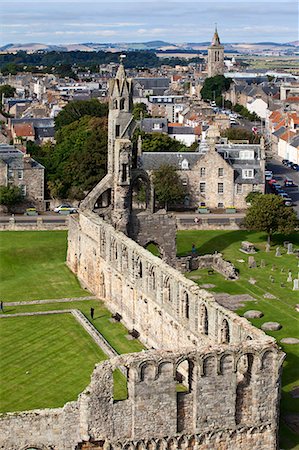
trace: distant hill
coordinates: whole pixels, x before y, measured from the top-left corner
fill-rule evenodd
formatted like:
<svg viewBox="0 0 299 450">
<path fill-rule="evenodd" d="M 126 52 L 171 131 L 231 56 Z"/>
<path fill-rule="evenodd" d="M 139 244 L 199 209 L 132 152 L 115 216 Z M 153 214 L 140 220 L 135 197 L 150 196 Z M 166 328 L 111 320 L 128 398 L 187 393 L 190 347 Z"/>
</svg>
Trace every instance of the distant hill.
<svg viewBox="0 0 299 450">
<path fill-rule="evenodd" d="M 0 47 L 0 52 L 5 53 L 11 53 L 19 51 L 25 51 L 29 53 L 34 52 L 43 51 L 47 52 L 54 51 L 68 52 L 69 51 L 120 51 L 143 50 L 161 51 L 170 50 L 206 50 L 210 43 L 209 41 L 184 43 L 171 43 L 159 40 L 154 41 L 125 43 L 94 43 L 90 42 L 86 43 L 56 45 L 36 43 L 15 44 L 11 43 Z M 260 51 L 267 50 L 276 50 L 289 48 L 291 50 L 299 46 L 299 40 L 287 43 L 268 42 L 246 43 L 224 43 L 225 50 L 230 50 L 243 53 L 252 52 L 256 50 Z"/>
</svg>

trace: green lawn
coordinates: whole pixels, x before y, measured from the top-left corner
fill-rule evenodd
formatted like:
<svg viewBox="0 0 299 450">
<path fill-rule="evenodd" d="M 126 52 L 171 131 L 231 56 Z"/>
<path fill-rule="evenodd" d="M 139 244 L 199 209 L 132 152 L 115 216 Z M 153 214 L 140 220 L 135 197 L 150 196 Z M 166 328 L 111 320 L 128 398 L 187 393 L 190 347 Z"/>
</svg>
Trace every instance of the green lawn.
<svg viewBox="0 0 299 450">
<path fill-rule="evenodd" d="M 192 243 L 194 243 L 199 254 L 212 253 L 216 251 L 223 253 L 225 259 L 231 261 L 239 271 L 240 279 L 235 281 L 227 281 L 219 274 L 208 275 L 208 270 L 199 270 L 185 275 L 190 278 L 198 277 L 197 281 L 199 285 L 208 283 L 216 286 L 209 291 L 222 292 L 233 294 L 249 294 L 258 301 L 246 302 L 244 307 L 237 311 L 241 316 L 248 309 L 259 309 L 265 314 L 261 319 L 252 320 L 253 325 L 260 327 L 265 321 L 276 321 L 282 324 L 282 329 L 276 332 L 268 332 L 275 337 L 287 355 L 282 378 L 282 399 L 281 404 L 282 418 L 288 413 L 294 413 L 299 411 L 299 399 L 293 399 L 290 394 L 291 389 L 299 385 L 299 345 L 287 345 L 279 342 L 283 337 L 299 337 L 299 325 L 298 314 L 295 310 L 295 306 L 299 301 L 298 291 L 292 291 L 292 284 L 286 282 L 288 269 L 292 271 L 294 277 L 298 272 L 298 258 L 294 255 L 287 255 L 282 242 L 289 239 L 299 249 L 299 233 L 287 237 L 280 235 L 275 236 L 270 254 L 265 252 L 266 237 L 264 233 L 259 233 L 243 231 L 179 231 L 177 237 L 177 251 L 179 255 L 191 254 Z M 258 251 L 255 255 L 258 267 L 254 269 L 248 269 L 247 261 L 248 256 L 239 251 L 240 245 L 244 239 L 254 243 Z M 281 428 L 281 446 L 285 449 L 292 449 L 299 448 L 299 437 L 294 434 L 283 424 Z M 275 248 L 280 244 L 282 257 L 275 257 Z M 266 299 L 262 296 L 267 292 L 275 295 L 276 299 Z M 259 267 L 261 259 L 265 260 L 266 268 Z M 250 277 L 256 280 L 255 286 L 249 283 Z M 270 283 L 270 276 L 274 277 L 274 283 Z M 246 261 L 244 263 L 238 262 L 241 258 Z M 280 287 L 282 282 L 286 287 Z"/>
<path fill-rule="evenodd" d="M 29 300 L 87 296 L 87 291 L 81 288 L 76 278 L 67 267 L 65 263 L 66 258 L 67 238 L 67 231 L 20 231 L 2 231 L 0 234 L 0 268 L 1 298 L 4 301 L 22 301 Z"/>
<path fill-rule="evenodd" d="M 88 385 L 95 364 L 108 358 L 70 313 L 60 315 L 38 316 L 6 318 L 1 320 L 1 381 L 0 386 L 1 412 L 16 411 L 39 408 L 47 408 L 63 406 L 67 401 L 75 400 L 80 392 Z"/>
</svg>

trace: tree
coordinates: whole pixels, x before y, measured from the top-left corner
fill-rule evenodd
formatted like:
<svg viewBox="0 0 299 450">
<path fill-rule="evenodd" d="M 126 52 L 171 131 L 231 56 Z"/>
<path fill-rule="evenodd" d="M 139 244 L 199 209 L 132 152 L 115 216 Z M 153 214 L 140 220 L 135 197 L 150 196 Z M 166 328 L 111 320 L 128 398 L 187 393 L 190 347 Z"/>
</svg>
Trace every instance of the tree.
<svg viewBox="0 0 299 450">
<path fill-rule="evenodd" d="M 4 205 L 5 206 L 9 209 L 13 206 L 21 202 L 23 198 L 20 189 L 16 186 L 0 186 L 0 205 Z"/>
<path fill-rule="evenodd" d="M 221 136 L 226 137 L 231 141 L 236 140 L 248 140 L 250 144 L 256 144 L 260 142 L 260 135 L 254 133 L 243 128 L 235 127 L 237 128 L 230 128 L 221 131 Z"/>
<path fill-rule="evenodd" d="M 244 221 L 244 225 L 248 230 L 265 231 L 268 237 L 268 242 L 270 245 L 272 235 L 277 232 L 288 234 L 292 233 L 298 224 L 298 220 L 295 211 L 291 208 L 285 206 L 282 198 L 273 194 L 266 194 L 264 195 L 258 195 L 252 200 L 252 204 L 248 209 Z"/>
<path fill-rule="evenodd" d="M 133 111 L 132 109 L 133 116 L 135 120 L 139 120 L 141 119 L 141 115 L 142 113 L 142 118 L 146 118 L 151 117 L 148 111 L 146 104 L 141 102 L 142 103 L 135 103 L 133 106 Z"/>
<path fill-rule="evenodd" d="M 251 203 L 258 197 L 256 196 L 262 195 L 262 192 L 258 191 L 252 191 L 248 193 L 245 199 L 247 203 Z"/>
<path fill-rule="evenodd" d="M 204 100 L 216 100 L 217 104 L 222 102 L 222 93 L 228 90 L 230 86 L 232 80 L 221 75 L 215 75 L 217 76 L 207 78 L 204 83 L 202 88 L 200 92 L 201 96 Z"/>
<path fill-rule="evenodd" d="M 166 211 L 170 203 L 178 202 L 183 200 L 187 192 L 185 187 L 174 166 L 168 164 L 164 164 L 158 169 L 153 172 L 153 181 L 155 190 L 156 198 L 158 202 L 164 204 Z"/>
<path fill-rule="evenodd" d="M 167 135 L 162 133 L 152 132 L 154 133 L 141 133 L 142 139 L 142 148 L 143 152 L 179 152 L 190 151 L 190 148 L 185 145 L 177 140 L 173 139 Z"/>
<path fill-rule="evenodd" d="M 16 91 L 17 90 L 13 87 L 7 84 L 0 86 L 0 101 L 2 97 L 3 94 L 5 98 L 12 97 L 13 97 Z"/>
<path fill-rule="evenodd" d="M 55 127 L 57 131 L 64 126 L 68 125 L 80 119 L 85 116 L 100 117 L 106 117 L 108 114 L 108 103 L 102 103 L 96 99 L 90 99 L 92 100 L 77 101 L 73 101 L 68 103 L 55 119 Z"/>
</svg>

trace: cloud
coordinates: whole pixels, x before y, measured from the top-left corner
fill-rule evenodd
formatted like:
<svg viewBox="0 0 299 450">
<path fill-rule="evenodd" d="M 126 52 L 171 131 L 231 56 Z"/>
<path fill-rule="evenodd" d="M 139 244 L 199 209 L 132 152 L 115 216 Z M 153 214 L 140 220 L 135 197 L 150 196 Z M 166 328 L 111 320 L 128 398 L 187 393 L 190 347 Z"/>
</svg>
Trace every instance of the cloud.
<svg viewBox="0 0 299 450">
<path fill-rule="evenodd" d="M 74 42 L 82 42 L 82 38 L 87 39 L 96 39 L 100 42 L 105 42 L 107 38 L 111 38 L 110 42 L 145 40 L 154 38 L 176 42 L 183 42 L 190 41 L 197 42 L 210 40 L 212 35 L 215 21 L 217 23 L 222 42 L 237 41 L 271 40 L 283 42 L 296 39 L 298 34 L 298 25 L 297 2 L 284 0 L 261 0 L 257 2 L 252 2 L 239 0 L 221 1 L 198 1 L 144 0 L 102 0 L 98 1 L 66 0 L 57 1 L 47 0 L 24 0 L 20 2 L 13 0 L 1 3 L 0 25 L 1 45 L 17 40 L 20 42 L 42 36 L 45 43 L 64 43 L 71 38 Z"/>
</svg>

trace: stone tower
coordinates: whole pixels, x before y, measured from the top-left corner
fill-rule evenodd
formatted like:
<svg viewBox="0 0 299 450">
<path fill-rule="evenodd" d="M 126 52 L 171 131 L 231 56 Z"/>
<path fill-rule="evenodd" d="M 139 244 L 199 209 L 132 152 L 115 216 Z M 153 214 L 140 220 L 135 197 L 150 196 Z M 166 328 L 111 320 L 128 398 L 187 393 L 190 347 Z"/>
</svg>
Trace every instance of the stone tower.
<svg viewBox="0 0 299 450">
<path fill-rule="evenodd" d="M 220 44 L 220 39 L 218 34 L 217 27 L 215 27 L 215 30 L 211 44 L 208 48 L 208 77 L 213 77 L 217 75 L 223 75 L 224 71 L 224 46 Z"/>
<path fill-rule="evenodd" d="M 131 138 L 135 125 L 132 113 L 132 107 L 133 103 L 132 94 L 132 80 L 127 78 L 122 62 L 119 67 L 115 78 L 110 81 L 109 94 L 108 139 L 108 175 L 112 176 L 112 199 L 113 210 L 111 218 L 117 229 L 126 232 L 129 219 L 130 207 L 130 190 L 133 152 Z"/>
</svg>

